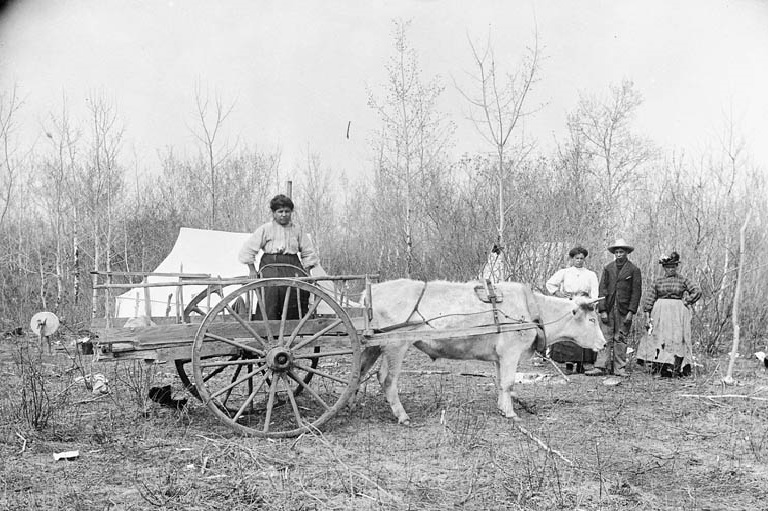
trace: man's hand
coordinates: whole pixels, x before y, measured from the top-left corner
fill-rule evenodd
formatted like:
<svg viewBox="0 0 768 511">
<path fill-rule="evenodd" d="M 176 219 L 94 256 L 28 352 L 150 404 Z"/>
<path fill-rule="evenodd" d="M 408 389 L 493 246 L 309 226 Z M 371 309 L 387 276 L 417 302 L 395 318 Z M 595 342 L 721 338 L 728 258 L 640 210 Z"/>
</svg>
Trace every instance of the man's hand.
<svg viewBox="0 0 768 511">
<path fill-rule="evenodd" d="M 628 312 L 624 320 L 624 324 L 627 325 L 631 325 L 633 318 L 633 314 L 632 312 Z"/>
<path fill-rule="evenodd" d="M 600 315 L 600 319 L 603 323 L 607 324 L 608 322 L 608 316 L 607 312 L 601 312 Z"/>
</svg>

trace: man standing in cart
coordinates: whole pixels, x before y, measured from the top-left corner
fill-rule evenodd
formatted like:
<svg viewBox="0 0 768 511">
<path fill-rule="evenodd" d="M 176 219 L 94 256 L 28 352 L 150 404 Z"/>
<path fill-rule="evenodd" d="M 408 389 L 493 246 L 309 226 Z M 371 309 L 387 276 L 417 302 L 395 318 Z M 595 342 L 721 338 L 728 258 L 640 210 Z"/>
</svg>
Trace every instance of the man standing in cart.
<svg viewBox="0 0 768 511">
<path fill-rule="evenodd" d="M 309 235 L 299 226 L 292 221 L 294 204 L 290 197 L 280 194 L 271 199 L 269 205 L 273 220 L 258 227 L 243 245 L 239 253 L 238 260 L 249 267 L 249 275 L 254 278 L 304 277 L 319 264 L 319 258 Z M 265 287 L 264 303 L 268 319 L 281 319 L 283 305 L 288 287 Z M 298 319 L 300 315 L 296 296 L 290 296 L 288 308 L 288 319 Z M 306 296 L 301 296 L 301 314 L 305 313 L 308 307 Z M 258 272 L 254 263 L 259 251 L 263 251 Z"/>
</svg>

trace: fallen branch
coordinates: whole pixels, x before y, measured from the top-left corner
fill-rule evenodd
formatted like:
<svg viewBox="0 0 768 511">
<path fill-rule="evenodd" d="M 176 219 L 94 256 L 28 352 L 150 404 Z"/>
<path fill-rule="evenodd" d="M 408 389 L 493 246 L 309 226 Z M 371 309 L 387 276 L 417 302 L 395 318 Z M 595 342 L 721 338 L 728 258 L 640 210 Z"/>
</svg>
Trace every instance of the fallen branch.
<svg viewBox="0 0 768 511">
<path fill-rule="evenodd" d="M 103 399 L 104 397 L 110 395 L 108 394 L 101 394 L 97 396 L 92 398 L 82 400 L 72 403 L 78 405 L 82 404 L 86 404 L 94 402 Z"/>
<path fill-rule="evenodd" d="M 548 357 L 542 357 L 553 365 L 558 373 L 559 373 L 566 382 L 566 383 L 570 383 L 569 379 L 560 368 L 555 361 Z"/>
<path fill-rule="evenodd" d="M 514 421 L 513 423 L 516 428 L 530 439 L 539 445 L 542 449 L 551 454 L 555 455 L 568 464 L 573 465 L 572 461 L 566 458 L 558 451 L 553 449 L 541 440 L 528 431 L 525 427 L 518 423 L 520 421 Z"/>
<path fill-rule="evenodd" d="M 392 494 L 386 490 L 376 482 L 366 475 L 360 470 L 344 462 L 338 454 L 334 445 L 326 439 L 322 432 L 312 424 L 308 424 L 310 434 L 324 445 L 328 451 L 338 464 L 342 466 L 348 471 L 350 478 L 350 483 L 352 483 L 352 476 L 355 475 L 373 485 L 379 493 L 391 498 L 393 498 Z M 350 484 L 350 491 L 353 491 L 354 485 Z"/>
<path fill-rule="evenodd" d="M 18 432 L 16 432 L 16 436 L 22 440 L 22 446 L 20 451 L 19 454 L 23 454 L 25 452 L 27 444 L 27 439 L 22 435 Z"/>
<path fill-rule="evenodd" d="M 464 506 L 471 496 L 473 492 L 475 484 L 476 477 L 472 477 L 469 484 L 469 489 L 467 493 L 464 497 L 458 504 Z M 480 461 L 479 457 L 475 462 L 472 472 L 472 474 L 477 474 L 477 469 Z"/>
<path fill-rule="evenodd" d="M 701 398 L 711 399 L 718 398 L 739 398 L 756 400 L 761 401 L 768 401 L 768 398 L 756 397 L 749 395 L 736 394 L 714 395 L 704 395 L 684 394 L 680 394 L 680 397 Z"/>
</svg>

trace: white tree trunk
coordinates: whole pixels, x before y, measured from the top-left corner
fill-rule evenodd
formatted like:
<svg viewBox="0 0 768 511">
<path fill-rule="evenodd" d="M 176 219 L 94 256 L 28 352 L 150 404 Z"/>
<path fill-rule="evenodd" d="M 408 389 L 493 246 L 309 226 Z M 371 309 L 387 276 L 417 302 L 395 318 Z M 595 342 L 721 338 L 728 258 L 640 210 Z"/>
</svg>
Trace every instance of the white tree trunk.
<svg viewBox="0 0 768 511">
<path fill-rule="evenodd" d="M 727 384 L 733 384 L 734 382 L 732 375 L 733 370 L 738 353 L 740 338 L 740 321 L 739 317 L 740 311 L 740 299 L 742 284 L 745 247 L 746 230 L 752 213 L 751 209 L 747 214 L 745 221 L 740 230 L 739 259 L 739 263 L 734 294 L 732 310 L 733 336 L 733 343 L 726 375 L 722 381 Z"/>
</svg>

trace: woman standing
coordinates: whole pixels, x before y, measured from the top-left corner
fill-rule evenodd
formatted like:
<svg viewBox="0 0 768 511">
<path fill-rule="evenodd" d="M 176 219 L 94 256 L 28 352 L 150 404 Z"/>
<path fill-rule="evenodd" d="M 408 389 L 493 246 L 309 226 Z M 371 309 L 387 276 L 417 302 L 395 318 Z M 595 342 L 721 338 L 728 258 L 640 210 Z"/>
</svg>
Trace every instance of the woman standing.
<svg viewBox="0 0 768 511">
<path fill-rule="evenodd" d="M 280 194 L 271 199 L 269 204 L 272 214 L 272 221 L 261 225 L 242 246 L 238 257 L 240 262 L 248 266 L 250 276 L 254 278 L 258 276 L 265 278 L 306 276 L 310 270 L 319 264 L 319 258 L 309 236 L 298 226 L 293 223 L 292 217 L 294 202 L 286 195 Z M 267 287 L 264 301 L 268 319 L 281 319 L 286 287 Z M 300 315 L 296 297 L 292 295 L 289 299 L 289 319 L 298 319 Z M 255 266 L 255 257 L 263 250 L 258 273 Z M 307 305 L 302 296 L 302 311 L 307 311 Z"/>
<path fill-rule="evenodd" d="M 686 376 L 690 374 L 692 357 L 691 326 L 691 313 L 689 307 L 701 297 L 701 291 L 693 282 L 677 273 L 680 257 L 677 252 L 673 252 L 668 256 L 663 257 L 659 260 L 664 272 L 664 276 L 657 278 L 645 298 L 644 307 L 646 322 L 650 327 L 638 346 L 637 361 L 640 365 L 649 364 L 653 373 L 659 373 L 663 376 Z"/>
<path fill-rule="evenodd" d="M 546 287 L 549 293 L 556 296 L 570 298 L 574 296 L 584 296 L 595 300 L 598 296 L 598 279 L 596 274 L 584 267 L 588 252 L 585 248 L 578 246 L 570 250 L 569 255 L 571 262 L 571 266 L 557 271 L 546 283 Z M 566 373 L 575 372 L 584 373 L 584 365 L 594 363 L 597 354 L 591 349 L 584 349 L 569 341 L 554 343 L 549 357 L 554 361 L 566 363 Z"/>
</svg>

